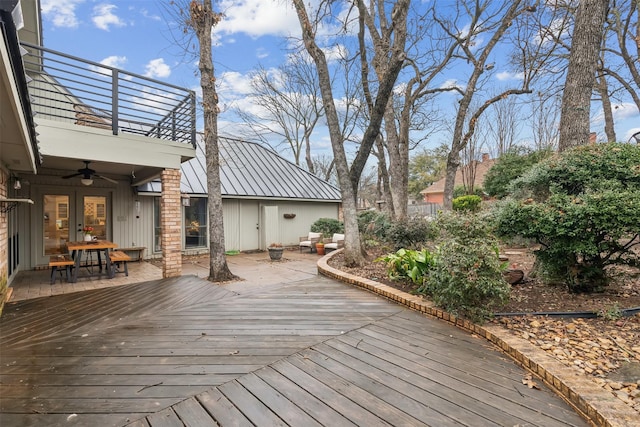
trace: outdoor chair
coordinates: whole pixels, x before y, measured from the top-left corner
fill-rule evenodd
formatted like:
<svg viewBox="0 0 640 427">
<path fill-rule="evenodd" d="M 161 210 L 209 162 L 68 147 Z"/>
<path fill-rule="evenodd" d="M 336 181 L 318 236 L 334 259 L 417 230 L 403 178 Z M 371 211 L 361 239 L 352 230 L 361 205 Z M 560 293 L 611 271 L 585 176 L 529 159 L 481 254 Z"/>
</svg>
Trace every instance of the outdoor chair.
<svg viewBox="0 0 640 427">
<path fill-rule="evenodd" d="M 311 253 L 314 252 L 316 243 L 318 243 L 322 237 L 322 233 L 318 232 L 309 232 L 307 236 L 300 237 L 299 248 L 301 253 L 303 248 L 309 248 Z"/>
<path fill-rule="evenodd" d="M 330 250 L 336 250 L 344 247 L 344 243 L 345 235 L 343 234 L 334 233 L 332 237 L 330 238 L 324 239 L 325 247 L 325 251 Z"/>
</svg>

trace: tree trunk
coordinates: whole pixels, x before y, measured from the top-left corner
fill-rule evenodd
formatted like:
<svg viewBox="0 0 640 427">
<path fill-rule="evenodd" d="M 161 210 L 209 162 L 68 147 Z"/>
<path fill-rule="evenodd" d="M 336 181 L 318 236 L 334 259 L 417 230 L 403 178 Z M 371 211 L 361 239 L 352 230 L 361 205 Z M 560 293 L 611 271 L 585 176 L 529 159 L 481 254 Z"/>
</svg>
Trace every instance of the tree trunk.
<svg viewBox="0 0 640 427">
<path fill-rule="evenodd" d="M 599 74 L 598 79 L 598 83 L 597 87 L 600 94 L 603 111 L 605 127 L 605 133 L 607 137 L 607 142 L 616 142 L 617 138 L 616 137 L 612 108 L 611 101 L 609 95 L 608 89 L 608 85 L 604 74 Z"/>
<path fill-rule="evenodd" d="M 344 150 L 344 139 L 340 131 L 340 125 L 332 91 L 330 75 L 325 55 L 316 43 L 312 24 L 307 14 L 303 0 L 293 0 L 301 26 L 305 48 L 316 64 L 319 81 L 334 158 L 335 165 L 342 198 L 345 230 L 345 264 L 351 266 L 360 266 L 364 264 L 365 258 L 362 249 L 357 220 L 356 192 L 353 187 L 350 177 L 346 154 Z"/>
<path fill-rule="evenodd" d="M 573 34 L 566 79 L 563 93 L 559 133 L 559 151 L 563 151 L 572 147 L 587 144 L 589 140 L 590 128 L 590 107 L 592 91 L 595 83 L 595 76 L 603 34 L 609 0 L 581 0 L 578 5 Z"/>
<path fill-rule="evenodd" d="M 201 75 L 200 81 L 202 89 L 204 117 L 204 133 L 207 176 L 208 210 L 210 256 L 210 270 L 208 280 L 215 282 L 227 281 L 236 278 L 230 271 L 226 262 L 223 220 L 223 211 L 221 191 L 217 121 L 218 109 L 218 97 L 216 92 L 214 71 L 211 46 L 211 28 L 221 20 L 221 15 L 213 12 L 211 0 L 205 0 L 201 3 L 194 0 L 190 4 L 190 13 L 191 23 L 196 33 L 199 43 L 199 68 Z"/>
</svg>

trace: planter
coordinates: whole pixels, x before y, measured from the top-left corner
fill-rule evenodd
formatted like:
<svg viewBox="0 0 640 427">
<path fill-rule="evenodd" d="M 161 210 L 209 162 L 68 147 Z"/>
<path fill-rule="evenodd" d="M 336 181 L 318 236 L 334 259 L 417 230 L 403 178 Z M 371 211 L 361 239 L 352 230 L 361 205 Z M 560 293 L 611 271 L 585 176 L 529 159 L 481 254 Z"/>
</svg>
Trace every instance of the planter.
<svg viewBox="0 0 640 427">
<path fill-rule="evenodd" d="M 316 250 L 318 255 L 325 255 L 325 248 L 324 243 L 317 243 L 316 246 Z"/>
<path fill-rule="evenodd" d="M 92 235 L 88 234 L 85 234 L 84 237 L 84 241 L 92 241 L 93 239 Z"/>
<path fill-rule="evenodd" d="M 271 260 L 279 260 L 282 258 L 283 250 L 285 248 L 280 247 L 280 248 L 275 247 L 277 248 L 268 248 L 269 255 Z"/>
</svg>

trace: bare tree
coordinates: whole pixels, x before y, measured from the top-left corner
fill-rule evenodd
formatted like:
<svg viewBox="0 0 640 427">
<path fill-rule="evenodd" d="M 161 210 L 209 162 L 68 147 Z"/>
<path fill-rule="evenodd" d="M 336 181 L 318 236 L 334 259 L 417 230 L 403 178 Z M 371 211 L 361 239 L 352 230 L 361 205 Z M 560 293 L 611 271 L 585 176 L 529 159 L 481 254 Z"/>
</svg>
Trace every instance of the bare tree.
<svg viewBox="0 0 640 427">
<path fill-rule="evenodd" d="M 275 70 L 268 70 L 261 67 L 251 75 L 251 89 L 249 96 L 255 108 L 251 109 L 241 107 L 234 110 L 252 131 L 250 135 L 259 139 L 268 144 L 273 144 L 273 138 L 279 138 L 274 148 L 284 145 L 290 150 L 296 165 L 300 165 L 303 156 L 307 168 L 311 173 L 315 173 L 311 150 L 311 137 L 318 122 L 322 117 L 324 112 L 319 92 L 317 77 L 312 65 L 304 55 L 294 54 L 289 57 L 288 62 Z"/>
<path fill-rule="evenodd" d="M 473 136 L 478 120 L 489 106 L 514 95 L 530 93 L 529 85 L 539 68 L 541 57 L 534 61 L 529 56 L 528 38 L 520 37 L 523 44 L 521 48 L 522 54 L 519 59 L 519 64 L 523 77 L 520 87 L 505 89 L 496 95 L 483 101 L 476 100 L 476 94 L 486 80 L 486 74 L 496 67 L 493 63 L 488 62 L 493 49 L 501 42 L 518 17 L 532 11 L 531 6 L 525 0 L 514 0 L 504 7 L 496 9 L 491 1 L 478 1 L 471 3 L 462 1 L 457 4 L 464 15 L 463 26 L 458 25 L 459 19 L 434 16 L 444 32 L 457 42 L 458 49 L 455 54 L 472 67 L 465 85 L 457 88 L 461 96 L 459 103 L 454 125 L 451 148 L 447 161 L 443 208 L 450 211 L 452 203 L 456 171 L 460 164 L 460 153 Z M 476 44 L 479 37 L 488 38 L 480 48 Z M 471 107 L 473 102 L 479 106 L 474 112 Z M 523 28 L 516 25 L 516 29 Z"/>
<path fill-rule="evenodd" d="M 533 147 L 537 150 L 551 149 L 555 151 L 557 149 L 558 133 L 558 127 L 559 123 L 557 119 L 560 109 L 560 98 L 556 95 L 549 96 L 538 91 L 533 97 L 530 104 L 532 109 L 531 120 L 533 139 Z"/>
<path fill-rule="evenodd" d="M 236 277 L 230 271 L 226 262 L 220 172 L 217 120 L 219 110 L 212 56 L 211 39 L 211 30 L 222 18 L 222 14 L 213 11 L 211 0 L 191 0 L 189 7 L 189 17 L 186 22 L 187 27 L 194 31 L 199 43 L 199 68 L 201 76 L 200 81 L 203 99 L 202 105 L 204 113 L 204 133 L 207 179 L 209 236 L 210 252 L 210 269 L 208 280 L 215 282 L 227 281 Z"/>
<path fill-rule="evenodd" d="M 568 65 L 562 101 L 559 135 L 559 152 L 572 147 L 585 144 L 589 142 L 590 126 L 591 97 L 595 82 L 595 78 L 609 0 L 581 0 L 578 6 L 575 20 Z"/>
<path fill-rule="evenodd" d="M 516 139 L 520 129 L 522 121 L 520 105 L 516 102 L 516 98 L 511 97 L 499 102 L 493 104 L 489 111 L 487 117 L 483 122 L 486 127 L 487 132 L 485 149 L 493 158 L 497 158 L 512 149 L 517 143 Z"/>
<path fill-rule="evenodd" d="M 486 142 L 484 135 L 486 132 L 486 128 L 479 127 L 480 130 L 475 132 L 463 149 L 460 154 L 461 160 L 461 173 L 465 194 L 470 195 L 474 194 L 476 189 L 476 183 L 477 171 L 480 161 L 484 159 L 483 154 L 485 152 Z"/>
<path fill-rule="evenodd" d="M 603 62 L 603 73 L 611 77 L 629 94 L 636 106 L 640 111 L 640 43 L 640 4 L 640 0 L 610 0 L 609 29 L 614 35 L 608 38 L 604 50 L 606 56 Z M 622 64 L 622 66 L 614 68 L 613 64 Z"/>
<path fill-rule="evenodd" d="M 386 211 L 397 219 L 403 219 L 407 217 L 408 202 L 409 152 L 417 146 L 421 140 L 426 139 L 431 131 L 435 131 L 438 127 L 437 109 L 429 109 L 428 105 L 437 93 L 455 90 L 450 87 L 443 87 L 434 83 L 452 59 L 456 44 L 456 40 L 434 37 L 436 27 L 434 21 L 429 19 L 434 4 L 419 14 L 414 14 L 409 22 L 407 49 L 408 55 L 405 65 L 404 73 L 408 76 L 396 89 L 392 101 L 387 104 L 384 117 L 384 138 L 378 150 L 378 158 L 382 162 L 380 174 Z M 387 28 L 388 24 L 383 18 L 378 25 L 374 9 L 371 5 L 368 11 L 361 11 L 361 15 L 372 37 L 372 48 L 376 57 L 388 56 L 392 45 L 389 39 L 391 34 Z M 378 61 L 371 61 L 378 79 L 386 70 L 386 64 Z M 417 140 L 411 137 L 413 131 L 413 135 L 421 135 Z M 361 57 L 364 69 L 366 57 Z"/>
<path fill-rule="evenodd" d="M 382 58 L 378 57 L 372 60 L 386 61 L 388 65 L 387 71 L 378 82 L 378 88 L 371 112 L 371 120 L 363 135 L 362 142 L 351 167 L 348 166 L 344 145 L 344 139 L 333 93 L 332 85 L 326 57 L 316 40 L 316 25 L 319 19 L 312 21 L 309 17 L 304 0 L 292 0 L 301 25 L 304 46 L 314 61 L 316 66 L 337 173 L 342 195 L 345 229 L 345 264 L 355 266 L 361 266 L 365 261 L 357 224 L 357 190 L 361 175 L 373 146 L 379 134 L 384 112 L 395 82 L 405 59 L 404 44 L 406 37 L 406 21 L 410 0 L 397 0 L 391 12 L 391 19 L 393 23 L 390 30 L 394 32 L 392 55 Z M 330 12 L 331 2 L 322 2 L 317 10 L 319 16 Z M 365 8 L 363 0 L 355 0 L 359 11 Z M 363 28 L 361 20 L 359 28 Z M 381 10 L 381 15 L 386 12 Z"/>
<path fill-rule="evenodd" d="M 609 88 L 605 74 L 599 71 L 596 77 L 596 88 L 597 92 L 600 96 L 600 100 L 602 105 L 603 115 L 605 126 L 605 133 L 609 142 L 614 142 L 617 140 L 615 130 L 612 105 L 609 92 Z M 598 70 L 602 70 L 602 65 L 600 65 Z"/>
</svg>

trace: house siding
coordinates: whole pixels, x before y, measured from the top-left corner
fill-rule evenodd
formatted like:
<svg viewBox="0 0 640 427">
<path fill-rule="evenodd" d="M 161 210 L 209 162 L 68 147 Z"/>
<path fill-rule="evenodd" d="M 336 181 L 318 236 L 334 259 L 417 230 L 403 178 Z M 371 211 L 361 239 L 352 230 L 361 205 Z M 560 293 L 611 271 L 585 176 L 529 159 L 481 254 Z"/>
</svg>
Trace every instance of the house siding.
<svg viewBox="0 0 640 427">
<path fill-rule="evenodd" d="M 0 313 L 2 312 L 2 308 L 5 300 L 8 284 L 8 215 L 4 212 L 0 212 Z M 6 198 L 8 193 L 7 189 L 8 187 L 9 176 L 4 169 L 0 169 L 0 198 Z"/>
</svg>

